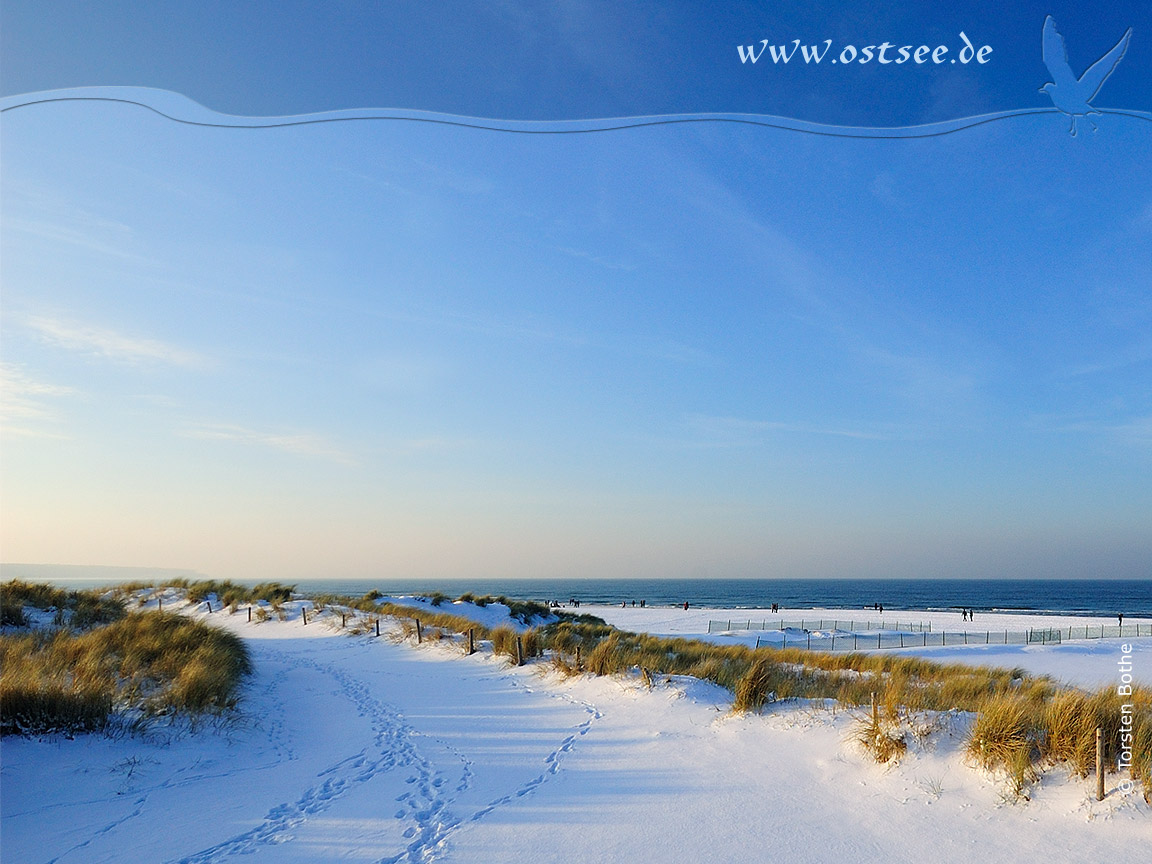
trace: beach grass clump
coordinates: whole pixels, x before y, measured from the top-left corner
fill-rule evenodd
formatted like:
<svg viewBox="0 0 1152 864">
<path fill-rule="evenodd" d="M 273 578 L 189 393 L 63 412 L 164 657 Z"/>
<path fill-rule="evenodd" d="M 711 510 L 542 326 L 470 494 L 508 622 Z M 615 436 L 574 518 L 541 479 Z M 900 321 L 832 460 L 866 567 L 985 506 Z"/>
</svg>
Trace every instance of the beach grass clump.
<svg viewBox="0 0 1152 864">
<path fill-rule="evenodd" d="M 579 664 L 577 664 L 575 656 L 556 652 L 553 652 L 550 657 L 550 666 L 553 671 L 566 678 L 575 676 L 580 674 L 584 671 Z"/>
<path fill-rule="evenodd" d="M 6 634 L 0 637 L 0 735 L 85 732 L 102 730 L 107 724 L 113 708 L 114 689 L 110 680 L 94 680 L 89 677 L 74 675 L 63 643 L 76 638 L 65 631 L 41 632 L 25 634 Z"/>
<path fill-rule="evenodd" d="M 478 639 L 491 638 L 489 629 L 463 616 L 441 611 L 433 611 L 415 606 L 405 606 L 389 603 L 380 603 L 372 602 L 371 609 L 374 613 L 398 618 L 419 619 L 424 627 L 435 627 L 449 632 L 464 633 L 471 629 Z"/>
<path fill-rule="evenodd" d="M 123 601 L 113 595 L 91 590 L 67 590 L 40 583 L 32 583 L 19 580 L 11 580 L 0 586 L 0 617 L 6 626 L 27 627 L 30 623 L 24 610 L 28 607 L 55 612 L 53 624 L 81 630 L 115 621 L 126 615 Z"/>
<path fill-rule="evenodd" d="M 519 620 L 525 624 L 530 624 L 534 618 L 544 619 L 549 617 L 554 613 L 546 604 L 534 601 L 515 600 L 502 595 L 494 597 L 490 595 L 477 596 L 470 591 L 460 595 L 455 602 L 472 604 L 479 607 L 484 608 L 494 603 L 503 604 L 509 608 L 510 617 Z M 433 600 L 433 605 L 438 605 Z"/>
<path fill-rule="evenodd" d="M 252 671 L 251 661 L 243 641 L 234 635 L 178 615 L 134 612 L 115 622 L 80 633 L 62 631 L 0 636 L 0 733 L 5 734 L 39 734 L 49 732 L 83 732 L 103 729 L 116 709 L 137 709 L 147 715 L 178 713 L 192 715 L 234 707 L 241 679 Z"/>
<path fill-rule="evenodd" d="M 775 684 L 778 676 L 779 666 L 766 658 L 760 658 L 752 664 L 736 684 L 734 692 L 733 711 L 740 713 L 759 711 L 767 701 L 775 699 Z M 713 661 L 698 661 L 696 668 L 702 663 Z"/>
<path fill-rule="evenodd" d="M 877 710 L 857 725 L 852 735 L 853 739 L 879 763 L 886 764 L 903 755 L 907 749 L 906 735 L 897 727 L 897 723 Z"/>
<path fill-rule="evenodd" d="M 0 594 L 0 626 L 11 627 L 29 627 L 29 622 L 24 610 L 24 604 L 11 598 L 6 594 Z"/>
<path fill-rule="evenodd" d="M 495 602 L 501 603 L 509 608 L 510 617 L 520 620 L 523 624 L 531 624 L 534 619 L 546 619 L 553 615 L 553 610 L 543 603 L 534 601 L 516 600 L 501 595 L 495 598 Z"/>
<path fill-rule="evenodd" d="M 1107 710 L 1106 699 L 1101 699 L 1101 693 L 1089 694 L 1073 688 L 1059 691 L 1046 706 L 1043 719 L 1046 735 L 1044 741 L 1045 756 L 1052 761 L 1066 763 L 1077 777 L 1086 777 L 1095 768 L 1096 756 L 1095 731 Z"/>
<path fill-rule="evenodd" d="M 1131 732 L 1132 738 L 1123 742 L 1131 746 L 1125 755 L 1130 754 L 1130 778 L 1142 785 L 1144 798 L 1147 803 L 1152 804 L 1152 707 L 1149 703 L 1150 692 L 1145 689 L 1142 693 L 1142 710 L 1138 713 Z M 1127 734 L 1127 727 L 1123 730 Z"/>
<path fill-rule="evenodd" d="M 494 655 L 515 659 L 517 655 L 516 648 L 517 632 L 510 627 L 501 626 L 488 631 Z"/>
<path fill-rule="evenodd" d="M 266 582 L 251 586 L 242 585 L 228 580 L 203 580 L 191 581 L 177 578 L 170 583 L 174 587 L 183 588 L 186 592 L 187 601 L 197 603 L 214 598 L 224 606 L 231 606 L 243 603 L 256 603 L 262 601 L 269 603 L 282 603 L 292 599 L 296 585 L 287 585 L 277 582 Z"/>
<path fill-rule="evenodd" d="M 617 634 L 613 634 L 602 640 L 595 646 L 587 656 L 586 667 L 591 674 L 598 676 L 618 674 L 629 668 L 621 642 Z"/>
<path fill-rule="evenodd" d="M 1123 696 L 1112 686 L 1089 692 L 1070 687 L 1046 688 L 1025 685 L 1016 692 L 998 695 L 987 699 L 978 712 L 966 750 L 983 768 L 1006 771 L 1012 793 L 1020 797 L 1045 765 L 1065 764 L 1074 775 L 1083 778 L 1096 771 L 1096 730 L 1100 728 L 1104 771 L 1127 770 L 1130 778 L 1143 786 L 1145 798 L 1152 797 L 1152 690 L 1136 686 Z"/>
<path fill-rule="evenodd" d="M 1085 777 L 1095 770 L 1096 756 L 1096 728 L 1100 729 L 1106 767 L 1129 765 L 1131 778 L 1142 783 L 1147 794 L 1152 788 L 1149 782 L 1149 771 L 1152 766 L 1152 703 L 1152 690 L 1136 685 L 1122 695 L 1113 687 L 1105 687 L 1089 693 L 1068 688 L 1060 691 L 1047 703 L 1043 719 L 1043 754 L 1046 761 L 1065 763 L 1076 776 Z"/>
<path fill-rule="evenodd" d="M 1036 766 L 1041 750 L 1044 704 L 1012 694 L 1002 694 L 987 699 L 977 714 L 966 749 L 967 754 L 986 770 L 1006 770 L 1012 793 L 1016 796 L 1023 796 L 1024 788 L 1038 777 Z"/>
</svg>

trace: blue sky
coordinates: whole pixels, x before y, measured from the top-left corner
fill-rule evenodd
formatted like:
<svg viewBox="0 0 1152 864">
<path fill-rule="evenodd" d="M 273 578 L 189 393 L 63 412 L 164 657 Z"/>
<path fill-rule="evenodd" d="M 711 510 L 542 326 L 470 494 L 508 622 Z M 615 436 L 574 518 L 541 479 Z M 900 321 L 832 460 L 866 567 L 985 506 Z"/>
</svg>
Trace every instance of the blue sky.
<svg viewBox="0 0 1152 864">
<path fill-rule="evenodd" d="M 1121 70 L 1112 77 L 1098 105 L 1152 111 L 1152 40 L 1139 36 L 1152 22 L 1145 0 L 1086 3 L 1081 0 L 952 0 L 948 3 L 907 0 L 815 0 L 787 3 L 758 0 L 431 0 L 414 4 L 389 0 L 246 0 L 104 0 L 96 10 L 88 0 L 6 0 L 0 13 L 0 91 L 6 95 L 58 88 L 95 85 L 150 86 L 179 92 L 220 112 L 250 115 L 292 114 L 339 108 L 411 108 L 488 117 L 554 119 L 711 111 L 780 114 L 833 124 L 896 125 L 1049 104 L 1037 88 L 1048 79 L 1039 54 L 1040 34 L 1045 15 L 1053 15 L 1067 39 L 1070 62 L 1078 73 L 1110 49 L 1129 26 L 1137 31 Z M 737 44 L 835 41 L 837 53 L 844 44 L 959 45 L 959 32 L 994 49 L 988 64 L 898 65 L 749 66 L 738 61 Z"/>
<path fill-rule="evenodd" d="M 719 123 L 545 138 L 381 120 L 270 130 L 189 128 L 126 105 L 56 103 L 8 111 L 3 120 L 2 237 L 4 397 L 3 557 L 4 561 L 185 567 L 220 576 L 287 579 L 332 576 L 1152 576 L 1152 177 L 1149 122 L 1107 115 L 1074 139 L 1058 114 L 1020 117 L 927 141 L 855 141 Z M 1087 30 L 1105 52 L 1119 35 L 1102 24 Z"/>
</svg>

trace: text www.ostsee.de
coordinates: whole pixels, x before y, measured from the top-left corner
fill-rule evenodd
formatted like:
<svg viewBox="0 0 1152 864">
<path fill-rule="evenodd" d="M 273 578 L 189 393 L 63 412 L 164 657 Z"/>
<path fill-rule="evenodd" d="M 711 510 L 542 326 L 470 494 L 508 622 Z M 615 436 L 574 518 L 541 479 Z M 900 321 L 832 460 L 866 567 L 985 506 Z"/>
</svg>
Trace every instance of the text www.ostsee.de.
<svg viewBox="0 0 1152 864">
<path fill-rule="evenodd" d="M 972 63 L 987 64 L 993 51 L 992 47 L 986 44 L 977 48 L 962 30 L 958 35 L 963 44 L 953 56 L 949 46 L 941 44 L 934 47 L 923 44 L 898 46 L 887 41 L 858 48 L 852 44 L 845 45 L 838 54 L 833 53 L 828 61 L 832 64 L 866 64 L 874 61 L 880 65 L 901 65 L 908 63 L 919 65 L 966 64 Z M 764 39 L 758 45 L 737 45 L 741 64 L 756 64 L 762 59 L 770 59 L 773 64 L 787 64 L 795 59 L 806 64 L 822 64 L 831 52 L 833 40 L 827 39 L 817 45 L 802 45 L 800 38 L 782 45 L 770 44 L 770 40 Z"/>
</svg>

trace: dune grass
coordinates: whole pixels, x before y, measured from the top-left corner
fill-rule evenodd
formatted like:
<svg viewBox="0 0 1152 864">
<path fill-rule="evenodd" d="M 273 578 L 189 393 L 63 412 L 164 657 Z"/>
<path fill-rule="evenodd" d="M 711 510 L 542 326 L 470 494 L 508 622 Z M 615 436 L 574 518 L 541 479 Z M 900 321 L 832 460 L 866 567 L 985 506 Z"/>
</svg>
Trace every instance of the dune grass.
<svg viewBox="0 0 1152 864">
<path fill-rule="evenodd" d="M 1106 772 L 1118 771 L 1123 743 L 1122 730 L 1132 735 L 1131 762 L 1126 767 L 1130 779 L 1142 785 L 1146 799 L 1152 798 L 1152 690 L 1136 686 L 1130 695 L 1120 696 L 1113 686 L 1088 692 L 1068 687 L 1058 688 L 1049 693 L 1008 693 L 990 697 L 980 707 L 966 748 L 968 755 L 984 768 L 1005 772 L 1014 795 L 1020 796 L 1046 766 L 1064 764 L 1074 776 L 1085 777 L 1096 771 L 1096 728 L 1102 731 L 1103 759 Z"/>
<path fill-rule="evenodd" d="M 466 594 L 458 599 L 481 607 L 500 601 L 525 622 L 543 614 L 560 619 L 520 634 L 508 625 L 490 629 L 450 610 L 448 596 L 434 591 L 427 607 L 381 603 L 379 591 L 356 598 L 327 595 L 314 600 L 317 610 L 330 606 L 370 613 L 353 620 L 349 633 L 370 633 L 376 618 L 384 615 L 402 621 L 421 620 L 427 639 L 472 631 L 478 640 L 489 639 L 496 654 L 514 659 L 519 636 L 525 658 L 551 655 L 551 667 L 565 674 L 642 674 L 649 683 L 655 675 L 686 675 L 713 682 L 733 692 L 733 711 L 759 711 L 769 703 L 793 698 L 830 699 L 847 706 L 868 705 L 875 693 L 878 710 L 859 725 L 853 737 L 880 762 L 899 756 L 907 746 L 905 734 L 925 712 L 960 710 L 976 715 L 966 750 L 972 760 L 987 769 L 1006 771 L 1012 791 L 1019 796 L 1046 765 L 1065 764 L 1080 777 L 1095 769 L 1095 727 L 1104 728 L 1108 764 L 1115 766 L 1120 744 L 1121 702 L 1107 687 L 1090 694 L 1012 669 L 945 663 L 904 655 L 868 653 L 826 653 L 800 649 L 754 648 L 620 631 L 593 616 L 554 611 L 542 604 Z M 1147 798 L 1152 787 L 1152 697 L 1147 689 L 1137 688 L 1131 698 L 1132 778 L 1143 784 Z M 270 583 L 247 590 L 253 598 L 261 592 L 276 610 L 293 588 Z M 211 592 L 225 603 L 232 583 L 211 583 Z M 415 627 L 403 628 L 403 636 L 411 637 Z M 197 590 L 207 592 L 207 583 L 200 583 Z"/>
<path fill-rule="evenodd" d="M 244 641 L 234 635 L 178 615 L 162 613 L 132 613 L 112 623 L 79 634 L 67 630 L 0 635 L 0 734 L 31 734 L 93 731 L 105 728 L 115 710 L 134 709 L 145 715 L 185 714 L 194 715 L 234 707 L 241 679 L 251 672 L 251 662 Z"/>
<path fill-rule="evenodd" d="M 904 753 L 907 743 L 904 730 L 916 715 L 957 709 L 975 714 L 966 753 L 980 766 L 1006 773 L 1012 794 L 1020 796 L 1046 766 L 1065 764 L 1081 778 L 1095 769 L 1095 730 L 1102 727 L 1107 769 L 1115 772 L 1120 754 L 1124 704 L 1128 706 L 1127 721 L 1131 736 L 1130 779 L 1142 784 L 1146 798 L 1152 796 L 1152 691 L 1138 687 L 1122 699 L 1112 687 L 1086 692 L 1014 669 L 943 663 L 905 655 L 811 652 L 807 650 L 721 646 L 701 641 L 622 632 L 605 625 L 565 621 L 542 629 L 544 643 L 563 659 L 553 661 L 553 668 L 570 675 L 578 671 L 573 656 L 578 645 L 586 657 L 582 670 L 598 676 L 640 671 L 658 674 L 682 674 L 712 681 L 732 691 L 734 712 L 758 711 L 771 702 L 790 698 L 831 699 L 848 706 L 867 706 L 875 693 L 878 713 L 859 724 L 853 737 L 879 761 L 886 762 Z"/>
<path fill-rule="evenodd" d="M 124 603 L 119 599 L 93 590 L 67 590 L 40 583 L 31 583 L 18 580 L 11 580 L 0 586 L 0 625 L 23 627 L 30 625 L 24 609 L 30 607 L 55 612 L 54 623 L 58 626 L 66 626 L 76 629 L 84 629 L 118 620 L 125 615 Z"/>
<path fill-rule="evenodd" d="M 202 602 L 213 597 L 223 606 L 233 606 L 243 603 L 255 603 L 263 601 L 273 604 L 282 603 L 292 599 L 296 585 L 286 585 L 276 582 L 266 582 L 251 586 L 241 585 L 228 580 L 198 580 L 174 579 L 165 585 L 185 589 L 188 602 L 196 603 Z"/>
</svg>

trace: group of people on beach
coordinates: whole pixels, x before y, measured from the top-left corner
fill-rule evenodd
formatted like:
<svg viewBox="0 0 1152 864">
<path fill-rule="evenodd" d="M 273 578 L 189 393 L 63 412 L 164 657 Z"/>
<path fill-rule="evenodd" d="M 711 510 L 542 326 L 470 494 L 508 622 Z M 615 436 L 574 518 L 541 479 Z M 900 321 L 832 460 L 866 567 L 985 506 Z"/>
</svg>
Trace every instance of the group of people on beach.
<svg viewBox="0 0 1152 864">
<path fill-rule="evenodd" d="M 971 621 L 973 620 L 973 610 L 968 608 L 962 608 L 962 620 Z"/>
<path fill-rule="evenodd" d="M 639 600 L 639 608 L 645 608 L 646 604 L 646 600 Z M 622 601 L 621 608 L 628 608 L 628 601 Z M 631 604 L 633 608 L 637 607 L 637 601 L 632 599 Z"/>
</svg>

